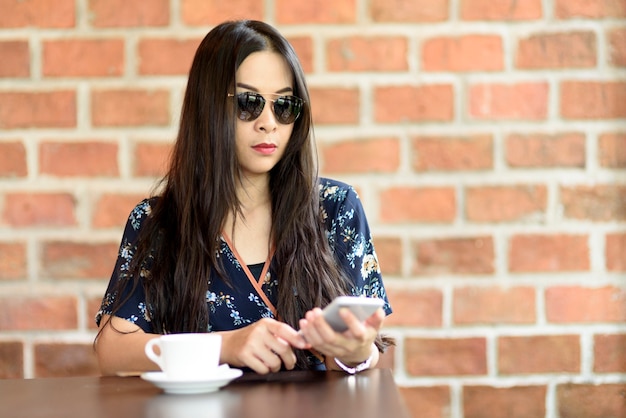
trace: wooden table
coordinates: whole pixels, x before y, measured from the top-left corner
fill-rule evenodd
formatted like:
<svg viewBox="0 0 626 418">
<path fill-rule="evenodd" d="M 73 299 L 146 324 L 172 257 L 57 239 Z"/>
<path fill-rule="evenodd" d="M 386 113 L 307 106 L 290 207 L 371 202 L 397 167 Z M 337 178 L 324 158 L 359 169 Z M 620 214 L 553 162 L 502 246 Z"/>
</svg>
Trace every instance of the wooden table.
<svg viewBox="0 0 626 418">
<path fill-rule="evenodd" d="M 177 395 L 165 394 L 158 388 L 138 377 L 87 377 L 16 379 L 0 380 L 0 416 L 6 418 L 20 417 L 29 418 L 45 417 L 50 418 L 96 417 L 119 418 L 193 418 L 200 417 L 223 418 L 240 417 L 269 418 L 357 418 L 378 418 L 383 417 L 408 418 L 409 414 L 389 370 L 385 369 L 371 369 L 352 377 L 336 371 L 324 372 L 294 371 L 277 373 L 264 376 L 248 373 L 216 392 L 198 395 Z"/>
</svg>

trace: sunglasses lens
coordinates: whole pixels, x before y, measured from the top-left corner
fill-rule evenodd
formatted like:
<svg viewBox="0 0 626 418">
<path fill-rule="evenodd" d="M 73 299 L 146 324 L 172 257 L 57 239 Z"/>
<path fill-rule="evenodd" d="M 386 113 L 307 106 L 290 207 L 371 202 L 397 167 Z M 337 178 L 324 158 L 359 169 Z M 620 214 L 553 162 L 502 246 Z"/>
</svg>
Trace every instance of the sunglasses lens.
<svg viewBox="0 0 626 418">
<path fill-rule="evenodd" d="M 259 117 L 263 110 L 266 101 L 265 101 L 264 97 L 258 94 L 252 93 L 246 92 L 248 93 L 241 93 L 237 95 L 238 109 L 238 116 L 240 120 L 246 121 L 250 121 L 254 120 Z"/>
<path fill-rule="evenodd" d="M 283 124 L 289 124 L 293 123 L 297 119 L 301 112 L 303 103 L 302 99 L 298 98 L 294 96 L 281 96 L 275 100 L 273 108 L 277 121 Z"/>
<path fill-rule="evenodd" d="M 266 99 L 261 94 L 249 92 L 236 94 L 238 109 L 238 118 L 243 121 L 252 121 L 258 118 L 261 114 L 266 103 Z M 303 107 L 303 100 L 294 96 L 279 96 L 273 103 L 273 110 L 277 121 L 282 124 L 291 124 L 297 119 L 301 112 Z"/>
</svg>

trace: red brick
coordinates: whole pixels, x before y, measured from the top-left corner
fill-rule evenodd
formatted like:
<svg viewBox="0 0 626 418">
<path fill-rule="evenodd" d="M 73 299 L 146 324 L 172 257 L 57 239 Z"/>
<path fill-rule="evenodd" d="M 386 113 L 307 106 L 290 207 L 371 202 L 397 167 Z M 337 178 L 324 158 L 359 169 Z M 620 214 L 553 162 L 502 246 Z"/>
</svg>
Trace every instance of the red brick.
<svg viewBox="0 0 626 418">
<path fill-rule="evenodd" d="M 546 415 L 545 401 L 547 392 L 546 386 L 526 386 L 504 387 L 474 386 L 467 386 L 463 388 L 462 400 L 463 398 L 463 418 L 515 418 L 542 417 Z"/>
<path fill-rule="evenodd" d="M 24 243 L 16 242 L 8 242 L 6 243 L 0 242 L 0 281 L 8 280 L 25 279 L 27 274 L 27 258 L 26 247 Z"/>
<path fill-rule="evenodd" d="M 119 76 L 123 74 L 124 68 L 124 41 L 120 39 L 65 39 L 63 40 L 48 40 L 43 42 L 42 72 L 44 76 L 53 77 L 86 77 L 109 76 Z"/>
<path fill-rule="evenodd" d="M 74 27 L 76 18 L 75 4 L 75 0 L 30 0 L 26 1 L 6 0 L 0 0 L 0 28 L 7 28 L 35 27 L 42 28 L 70 28 Z"/>
<path fill-rule="evenodd" d="M 403 251 L 402 249 L 403 245 L 401 239 L 392 237 L 387 237 L 379 235 L 374 238 L 374 244 L 382 273 L 386 275 L 398 276 L 402 274 Z"/>
<path fill-rule="evenodd" d="M 314 55 L 314 47 L 312 38 L 309 36 L 302 36 L 300 37 L 289 37 L 288 40 L 294 49 L 297 55 L 301 65 L 305 73 L 310 73 L 314 71 L 314 62 L 316 61 Z"/>
<path fill-rule="evenodd" d="M 329 24 L 333 23 L 336 24 L 355 23 L 357 14 L 357 0 L 314 0 L 308 1 L 276 0 L 274 7 L 277 23 L 282 24 L 301 24 L 308 23 Z"/>
<path fill-rule="evenodd" d="M 466 191 L 466 216 L 469 221 L 476 222 L 505 222 L 544 219 L 546 215 L 547 203 L 547 190 L 545 186 L 537 185 L 514 185 L 510 186 L 476 187 L 468 187 Z"/>
<path fill-rule="evenodd" d="M 447 386 L 430 386 L 428 387 L 399 387 L 400 392 L 410 412 L 412 417 L 431 418 L 448 418 L 451 407 L 451 399 L 450 388 Z"/>
<path fill-rule="evenodd" d="M 170 123 L 169 94 L 166 90 L 101 90 L 92 92 L 91 107 L 92 122 L 95 127 L 116 126 L 166 126 Z"/>
<path fill-rule="evenodd" d="M 22 342 L 14 341 L 4 341 L 0 343 L 0 379 L 20 378 L 24 378 L 24 348 Z"/>
<path fill-rule="evenodd" d="M 110 277 L 112 271 L 117 257 L 118 245 L 105 243 L 99 244 L 80 242 L 45 242 L 42 246 L 42 255 L 40 277 L 54 279 L 102 279 Z"/>
<path fill-rule="evenodd" d="M 594 336 L 594 364 L 593 371 L 596 373 L 626 373 L 626 334 L 605 334 Z"/>
<path fill-rule="evenodd" d="M 27 173 L 26 151 L 23 143 L 19 141 L 11 142 L 0 142 L 0 178 L 19 177 L 25 177 Z"/>
<path fill-rule="evenodd" d="M 541 18 L 543 13 L 541 0 L 528 0 L 524 1 L 510 0 L 502 0 L 495 2 L 491 0 L 460 0 L 460 16 L 462 20 L 468 20 L 475 21 L 479 20 L 496 21 L 513 21 L 536 20 Z"/>
<path fill-rule="evenodd" d="M 92 344 L 54 343 L 39 343 L 34 346 L 35 377 L 41 378 L 46 377 L 93 376 L 99 376 L 100 372 L 97 357 Z"/>
<path fill-rule="evenodd" d="M 473 118 L 487 120 L 543 120 L 547 118 L 549 91 L 548 83 L 538 82 L 527 82 L 529 83 L 505 84 L 475 84 L 470 87 L 469 94 L 469 115 Z"/>
<path fill-rule="evenodd" d="M 441 22 L 447 20 L 449 15 L 449 0 L 371 0 L 370 13 L 371 17 L 374 22 Z"/>
<path fill-rule="evenodd" d="M 224 21 L 228 20 L 243 19 L 266 20 L 264 8 L 265 2 L 256 0 L 230 0 L 226 2 L 222 0 L 181 0 L 180 4 L 182 21 L 188 25 L 204 26 L 207 25 L 215 25 Z"/>
<path fill-rule="evenodd" d="M 396 138 L 364 138 L 338 142 L 328 143 L 320 147 L 322 162 L 322 171 L 326 173 L 392 173 L 398 170 L 400 163 L 400 141 Z"/>
<path fill-rule="evenodd" d="M 500 374 L 531 374 L 554 373 L 575 373 L 580 372 L 580 358 L 581 352 L 579 335 L 550 335 L 548 336 L 531 336 L 499 337 L 498 342 L 498 368 Z"/>
<path fill-rule="evenodd" d="M 0 62 L 0 77 L 28 77 L 30 74 L 30 57 L 29 44 L 27 40 L 7 40 L 5 41 L 0 41 L 0 54 L 3 58 Z"/>
<path fill-rule="evenodd" d="M 169 159 L 172 148 L 172 143 L 158 143 L 138 142 L 134 148 L 133 160 L 134 164 L 133 171 L 133 175 L 141 177 L 145 176 L 152 177 L 161 177 L 166 174 L 169 163 Z"/>
<path fill-rule="evenodd" d="M 609 384 L 605 383 L 601 384 L 578 384 L 569 383 L 558 385 L 556 389 L 556 403 L 558 406 L 558 418 L 577 418 L 581 417 L 590 418 L 617 418 L 626 416 L 626 403 L 624 400 L 624 394 L 626 391 L 626 384 Z"/>
<path fill-rule="evenodd" d="M 447 71 L 458 72 L 481 71 L 498 71 L 504 69 L 504 57 L 502 40 L 500 36 L 494 35 L 466 35 L 455 37 L 441 37 L 428 39 L 423 43 L 422 60 L 422 67 L 424 71 Z"/>
<path fill-rule="evenodd" d="M 486 375 L 487 371 L 486 354 L 486 340 L 482 338 L 452 338 L 448 339 L 424 338 L 405 338 L 405 360 L 407 375 L 419 377 L 430 376 Z"/>
<path fill-rule="evenodd" d="M 573 68 L 591 68 L 597 65 L 597 40 L 594 32 L 584 31 L 562 33 L 545 33 L 535 34 L 519 41 L 515 58 L 516 67 L 523 69 L 550 69 Z"/>
<path fill-rule="evenodd" d="M 516 235 L 511 238 L 508 253 L 510 271 L 515 273 L 528 272 L 545 272 L 588 271 L 590 267 L 590 259 L 588 243 L 588 237 L 584 235 L 563 235 Z"/>
<path fill-rule="evenodd" d="M 580 133 L 537 134 L 527 133 L 529 134 L 512 134 L 505 139 L 506 155 L 506 161 L 509 166 L 517 168 L 545 168 L 568 167 L 581 168 L 585 166 L 586 156 L 585 139 L 585 135 Z"/>
<path fill-rule="evenodd" d="M 119 27 L 166 26 L 170 20 L 170 2 L 167 0 L 148 0 L 136 1 L 114 0 L 88 0 L 88 13 L 92 25 L 99 28 L 108 27 Z"/>
<path fill-rule="evenodd" d="M 36 92 L 0 91 L 0 103 L 10 103 L 10 106 L 0 106 L 0 129 L 33 128 L 71 128 L 76 126 L 76 95 L 74 91 L 42 91 Z"/>
<path fill-rule="evenodd" d="M 600 166 L 607 168 L 626 168 L 626 133 L 621 133 L 617 132 L 615 133 L 607 133 L 603 134 L 599 137 L 598 148 L 598 158 Z"/>
<path fill-rule="evenodd" d="M 626 220 L 626 208 L 624 207 L 623 198 L 626 192 L 626 186 L 598 184 L 593 186 L 583 186 L 561 187 L 559 192 L 564 212 L 565 218 L 603 222 L 619 220 L 620 221 Z"/>
<path fill-rule="evenodd" d="M 554 323 L 585 323 L 602 322 L 623 323 L 626 319 L 626 289 L 609 286 L 597 288 L 586 288 L 575 286 L 556 286 L 546 289 L 545 294 L 546 316 L 548 321 Z"/>
<path fill-rule="evenodd" d="M 448 223 L 453 222 L 456 216 L 456 203 L 455 190 L 451 187 L 442 187 L 420 188 L 419 187 L 393 187 L 382 191 L 379 200 L 381 202 L 380 213 L 381 221 L 387 223 L 416 222 L 439 222 Z"/>
<path fill-rule="evenodd" d="M 535 290 L 531 287 L 516 287 L 512 288 L 490 287 L 466 287 L 462 288 L 455 288 L 453 292 L 453 323 L 457 325 L 480 324 L 531 324 L 536 321 L 535 312 Z"/>
<path fill-rule="evenodd" d="M 82 176 L 87 177 L 110 176 L 119 176 L 117 159 L 118 151 L 117 143 L 89 141 L 87 142 L 44 142 L 40 144 L 39 155 L 39 161 L 40 173 L 48 175 L 62 177 L 71 177 Z"/>
<path fill-rule="evenodd" d="M 493 168 L 493 138 L 489 135 L 476 135 L 472 136 L 449 137 L 421 136 L 412 139 L 413 161 L 413 167 L 417 172 L 432 171 L 446 171 L 485 170 Z"/>
<path fill-rule="evenodd" d="M 614 272 L 622 272 L 626 271 L 626 260 L 623 255 L 626 251 L 626 234 L 620 233 L 610 233 L 606 235 L 606 241 L 605 246 L 606 250 L 605 257 L 607 270 Z"/>
<path fill-rule="evenodd" d="M 407 57 L 408 41 L 406 37 L 362 37 L 356 36 L 350 38 L 330 39 L 327 44 L 327 63 L 329 71 L 338 72 L 352 71 L 357 72 L 368 71 L 372 72 L 381 71 L 393 72 L 398 71 L 406 71 L 408 67 Z"/>
<path fill-rule="evenodd" d="M 360 116 L 360 95 L 358 89 L 350 88 L 311 88 L 310 93 L 312 112 L 312 116 L 315 124 L 358 124 Z"/>
<path fill-rule="evenodd" d="M 376 122 L 385 123 L 440 121 L 451 121 L 454 116 L 454 93 L 452 85 L 443 84 L 439 85 L 405 86 L 376 87 L 374 91 L 374 113 Z"/>
<path fill-rule="evenodd" d="M 10 296 L 5 294 L 0 300 L 2 307 L 0 311 L 0 331 L 64 330 L 76 329 L 78 324 L 77 313 L 77 301 L 75 297 L 71 296 L 53 296 L 49 295 L 31 296 L 20 296 L 12 295 Z"/>
<path fill-rule="evenodd" d="M 138 47 L 139 74 L 146 75 L 188 75 L 195 52 L 200 43 L 200 39 L 151 39 L 140 39 Z"/>
<path fill-rule="evenodd" d="M 422 276 L 427 276 L 447 274 L 472 275 L 493 274 L 495 261 L 494 244 L 491 237 L 469 237 L 419 241 L 414 244 L 414 265 L 412 269 L 412 273 Z"/>
<path fill-rule="evenodd" d="M 589 81 L 565 81 L 561 83 L 560 110 L 560 114 L 567 119 L 581 119 L 585 120 L 594 119 L 615 119 L 626 118 L 626 82 L 613 82 L 609 81 L 605 82 Z"/>
<path fill-rule="evenodd" d="M 92 218 L 92 224 L 94 228 L 122 228 L 126 223 L 131 210 L 146 196 L 138 194 L 104 194 L 94 203 L 94 212 Z"/>
<path fill-rule="evenodd" d="M 626 28 L 618 28 L 608 32 L 609 47 L 610 55 L 609 61 L 613 66 L 620 67 L 626 67 Z"/>
<path fill-rule="evenodd" d="M 566 19 L 575 18 L 588 18 L 593 19 L 626 17 L 626 4 L 621 0 L 555 0 L 555 17 Z"/>
<path fill-rule="evenodd" d="M 76 225 L 75 207 L 76 203 L 73 195 L 66 193 L 41 193 L 16 192 L 5 194 L 5 208 L 3 216 L 4 222 L 14 227 L 51 227 L 72 226 Z"/>
<path fill-rule="evenodd" d="M 385 320 L 385 326 L 400 327 L 398 326 L 415 327 L 441 327 L 443 322 L 443 295 L 440 290 L 432 289 L 397 289 L 391 286 L 387 286 L 387 294 L 394 313 Z"/>
</svg>

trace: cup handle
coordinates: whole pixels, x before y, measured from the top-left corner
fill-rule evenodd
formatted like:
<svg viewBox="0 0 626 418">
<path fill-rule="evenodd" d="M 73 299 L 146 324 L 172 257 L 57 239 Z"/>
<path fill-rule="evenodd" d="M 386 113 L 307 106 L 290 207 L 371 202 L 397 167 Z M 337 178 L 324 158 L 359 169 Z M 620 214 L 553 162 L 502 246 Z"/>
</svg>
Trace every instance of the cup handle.
<svg viewBox="0 0 626 418">
<path fill-rule="evenodd" d="M 156 354 L 154 350 L 154 346 L 158 346 L 160 349 L 160 339 L 158 338 L 153 338 L 146 343 L 145 348 L 145 353 L 147 357 L 158 365 L 161 369 L 162 370 L 164 369 L 162 365 L 161 356 Z"/>
</svg>

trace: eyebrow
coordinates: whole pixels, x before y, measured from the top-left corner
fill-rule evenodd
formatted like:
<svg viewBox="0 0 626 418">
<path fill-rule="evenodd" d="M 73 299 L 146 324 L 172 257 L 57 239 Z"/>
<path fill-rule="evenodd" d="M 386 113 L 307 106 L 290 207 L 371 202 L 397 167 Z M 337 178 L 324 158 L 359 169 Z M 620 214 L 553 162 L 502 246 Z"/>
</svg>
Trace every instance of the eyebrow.
<svg viewBox="0 0 626 418">
<path fill-rule="evenodd" d="M 236 86 L 245 89 L 253 91 L 259 93 L 258 89 L 250 85 L 248 85 L 244 83 L 236 83 Z M 291 87 L 285 87 L 275 92 L 276 94 L 280 94 L 294 91 Z"/>
</svg>

